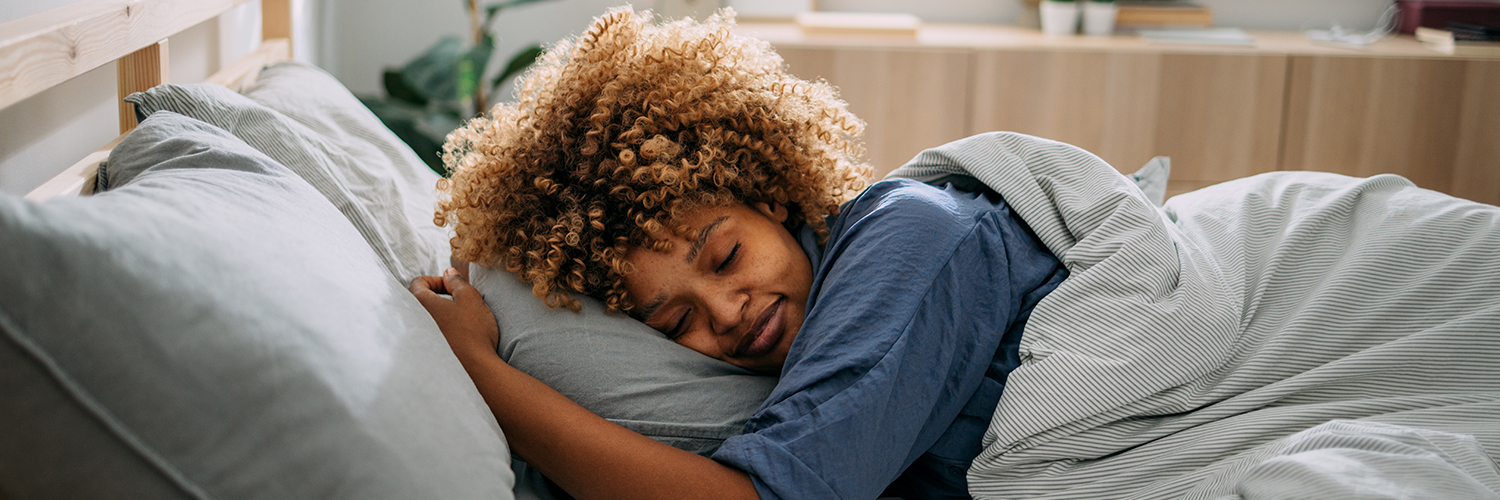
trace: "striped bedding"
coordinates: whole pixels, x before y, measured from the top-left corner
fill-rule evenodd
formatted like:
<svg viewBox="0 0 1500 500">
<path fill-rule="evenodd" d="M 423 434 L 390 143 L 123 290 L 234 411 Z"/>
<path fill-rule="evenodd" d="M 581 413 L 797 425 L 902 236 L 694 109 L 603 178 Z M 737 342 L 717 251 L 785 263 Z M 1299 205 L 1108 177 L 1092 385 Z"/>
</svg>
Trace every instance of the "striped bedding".
<svg viewBox="0 0 1500 500">
<path fill-rule="evenodd" d="M 1417 188 L 1401 177 L 1385 175 L 1362 179 L 1320 173 L 1280 172 L 1250 177 L 1178 196 L 1157 209 L 1135 186 L 1096 156 L 1065 144 L 1013 133 L 989 133 L 928 150 L 890 175 L 928 181 L 950 175 L 971 175 L 999 192 L 1073 274 L 1038 306 L 1028 323 L 1021 349 L 1023 366 L 1012 374 L 969 476 L 971 494 L 985 498 L 1500 498 L 1500 474 L 1493 457 L 1500 455 L 1500 209 Z"/>
</svg>

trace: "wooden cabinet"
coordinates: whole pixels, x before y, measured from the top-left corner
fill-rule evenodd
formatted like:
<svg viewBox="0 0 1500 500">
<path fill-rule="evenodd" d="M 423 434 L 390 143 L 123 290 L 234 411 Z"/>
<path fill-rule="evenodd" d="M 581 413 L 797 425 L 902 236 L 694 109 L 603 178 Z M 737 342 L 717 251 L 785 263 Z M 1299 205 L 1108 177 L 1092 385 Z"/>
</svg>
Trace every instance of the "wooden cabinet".
<svg viewBox="0 0 1500 500">
<path fill-rule="evenodd" d="M 812 80 L 823 79 L 836 86 L 852 112 L 867 123 L 865 138 L 868 159 L 881 176 L 911 159 L 922 150 L 971 135 L 964 117 L 967 112 L 971 81 L 967 78 L 973 60 L 966 51 L 909 49 L 785 47 L 777 49 L 792 72 L 802 78 Z"/>
<path fill-rule="evenodd" d="M 1072 143 L 1092 152 L 1128 174 L 1158 154 L 1172 157 L 1174 191 L 1183 191 L 1275 169 L 1283 110 L 1286 57 L 1277 55 L 1226 55 L 1084 52 L 1008 51 L 985 50 L 975 52 L 974 108 L 970 116 L 970 131 L 1010 130 Z"/>
<path fill-rule="evenodd" d="M 915 38 L 803 36 L 793 25 L 745 24 L 740 31 L 769 40 L 799 77 L 824 79 L 839 87 L 852 112 L 867 121 L 868 158 L 881 176 L 926 148 L 986 130 L 1011 130 L 1069 142 L 1088 150 L 1128 173 L 1158 154 L 1173 157 L 1169 195 L 1272 170 L 1321 170 L 1360 176 L 1395 172 L 1424 187 L 1492 204 L 1500 204 L 1500 59 L 1459 58 L 1430 51 L 1410 38 L 1391 38 L 1363 51 L 1312 45 L 1297 33 L 1255 33 L 1256 47 L 1151 45 L 1134 37 L 1045 37 L 1030 31 L 1006 27 L 929 25 Z"/>
<path fill-rule="evenodd" d="M 1323 170 L 1363 177 L 1387 172 L 1402 175 L 1420 186 L 1493 204 L 1500 204 L 1500 61 L 1400 58 L 1293 56 L 1281 168 L 1287 170 Z"/>
</svg>

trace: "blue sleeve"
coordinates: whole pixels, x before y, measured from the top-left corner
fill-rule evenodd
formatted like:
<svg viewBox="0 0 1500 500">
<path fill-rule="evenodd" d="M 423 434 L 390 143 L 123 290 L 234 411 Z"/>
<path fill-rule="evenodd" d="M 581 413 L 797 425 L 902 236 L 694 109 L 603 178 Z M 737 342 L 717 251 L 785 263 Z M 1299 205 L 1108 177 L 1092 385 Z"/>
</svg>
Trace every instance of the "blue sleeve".
<svg viewBox="0 0 1500 500">
<path fill-rule="evenodd" d="M 939 189 L 909 181 L 877 183 L 847 207 L 830 229 L 830 240 L 817 266 L 807 317 L 788 355 L 779 385 L 746 426 L 746 434 L 727 439 L 713 458 L 749 472 L 762 499 L 876 498 L 899 474 L 939 438 L 974 392 L 999 347 L 1001 334 L 1018 312 L 1004 236 L 1009 213 L 1003 202 L 982 195 Z"/>
</svg>

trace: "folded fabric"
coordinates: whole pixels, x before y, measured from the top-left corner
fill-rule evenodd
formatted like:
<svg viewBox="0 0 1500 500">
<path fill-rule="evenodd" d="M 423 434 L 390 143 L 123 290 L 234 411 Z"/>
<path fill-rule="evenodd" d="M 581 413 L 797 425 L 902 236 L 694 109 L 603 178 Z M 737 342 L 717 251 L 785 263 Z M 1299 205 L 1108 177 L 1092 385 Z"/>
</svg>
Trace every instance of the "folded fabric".
<svg viewBox="0 0 1500 500">
<path fill-rule="evenodd" d="M 1352 419 L 1471 437 L 1490 457 L 1500 455 L 1500 265 L 1500 209 L 1422 189 L 1395 175 L 1363 179 L 1313 172 L 1275 172 L 1229 182 L 1174 197 L 1158 210 L 1131 182 L 1095 156 L 1073 146 L 1019 134 L 991 132 L 926 151 L 891 175 L 918 178 L 969 174 L 999 192 L 1072 274 L 1034 310 L 1021 344 L 1022 366 L 1012 373 L 968 479 L 975 498 L 1178 498 L 1209 477 L 1270 463 L 1236 460 L 1264 449 L 1289 446 L 1291 436 L 1335 419 Z M 1500 475 L 1482 473 L 1495 464 L 1470 461 L 1460 470 L 1492 492 L 1500 492 Z M 1386 477 L 1415 491 L 1442 491 L 1448 476 L 1414 477 Z M 1360 450 L 1378 452 L 1379 438 L 1346 441 Z M 1219 493 L 1244 489 L 1251 483 L 1237 482 Z M 1463 465 L 1463 454 L 1444 458 Z"/>
<path fill-rule="evenodd" d="M 172 111 L 218 126 L 295 172 L 338 208 L 379 256 L 394 278 L 404 283 L 419 275 L 436 275 L 448 266 L 447 230 L 433 225 L 436 176 L 338 81 L 321 70 L 298 63 L 285 63 L 265 69 L 243 95 L 214 84 L 161 85 L 127 97 L 141 119 L 159 110 Z"/>
</svg>

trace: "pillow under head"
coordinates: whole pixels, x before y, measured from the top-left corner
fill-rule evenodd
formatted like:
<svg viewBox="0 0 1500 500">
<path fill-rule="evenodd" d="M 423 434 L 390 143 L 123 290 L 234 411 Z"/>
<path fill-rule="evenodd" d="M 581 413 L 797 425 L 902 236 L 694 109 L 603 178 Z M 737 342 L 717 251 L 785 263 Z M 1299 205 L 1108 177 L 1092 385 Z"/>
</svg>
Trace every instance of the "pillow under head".
<svg viewBox="0 0 1500 500">
<path fill-rule="evenodd" d="M 0 389 L 0 492 L 20 498 L 509 498 L 512 481 L 507 447 L 495 420 L 428 315 L 336 208 L 294 173 L 216 127 L 164 111 L 145 120 L 114 151 L 104 168 L 107 190 L 91 197 L 61 198 L 35 203 L 0 193 Z"/>
<path fill-rule="evenodd" d="M 471 265 L 471 282 L 483 295 L 501 327 L 499 353 L 506 362 L 542 381 L 594 413 L 634 431 L 670 445 L 706 456 L 712 454 L 726 438 L 742 433 L 747 420 L 773 390 L 778 378 L 757 374 L 680 346 L 648 326 L 623 315 L 607 314 L 597 299 L 577 297 L 584 305 L 580 313 L 564 308 L 549 308 L 532 293 L 531 287 L 506 271 Z"/>
</svg>

